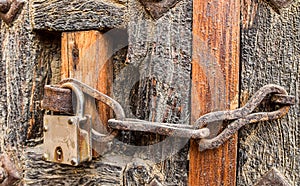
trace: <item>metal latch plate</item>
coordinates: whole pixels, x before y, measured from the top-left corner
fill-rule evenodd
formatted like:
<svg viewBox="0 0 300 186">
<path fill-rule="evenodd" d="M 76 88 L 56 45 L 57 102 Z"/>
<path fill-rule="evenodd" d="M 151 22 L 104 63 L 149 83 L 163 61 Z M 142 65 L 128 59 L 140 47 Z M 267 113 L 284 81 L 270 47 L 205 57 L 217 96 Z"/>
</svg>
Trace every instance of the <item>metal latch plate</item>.
<svg viewBox="0 0 300 186">
<path fill-rule="evenodd" d="M 91 120 L 90 116 L 86 116 L 84 120 L 77 116 L 70 116 L 48 115 L 44 115 L 44 160 L 48 161 L 76 166 L 82 162 L 91 160 L 92 156 L 91 141 Z M 84 129 L 80 128 L 84 125 Z"/>
</svg>

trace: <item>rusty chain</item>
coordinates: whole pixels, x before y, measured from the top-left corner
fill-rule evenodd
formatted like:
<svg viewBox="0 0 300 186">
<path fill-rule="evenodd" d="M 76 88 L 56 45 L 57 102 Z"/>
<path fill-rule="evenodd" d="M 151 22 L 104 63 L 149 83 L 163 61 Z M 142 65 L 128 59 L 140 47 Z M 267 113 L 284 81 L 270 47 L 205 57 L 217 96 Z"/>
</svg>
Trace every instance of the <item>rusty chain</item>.
<svg viewBox="0 0 300 186">
<path fill-rule="evenodd" d="M 246 104 L 242 107 L 235 110 L 223 111 L 219 111 L 206 114 L 199 118 L 195 123 L 196 127 L 199 128 L 206 126 L 208 127 L 210 124 L 219 121 L 232 121 L 220 134 L 216 136 L 211 139 L 201 139 L 199 142 L 199 150 L 203 151 L 207 149 L 213 149 L 218 147 L 231 137 L 235 133 L 242 127 L 247 124 L 255 123 L 260 122 L 278 119 L 286 115 L 289 110 L 290 105 L 294 104 L 295 100 L 293 96 L 288 96 L 286 90 L 282 87 L 277 85 L 269 84 L 259 89 Z M 273 102 L 283 104 L 283 106 L 277 110 L 268 112 L 263 112 L 253 113 L 254 109 L 258 107 L 263 100 L 270 94 L 276 94 L 272 99 Z"/>
<path fill-rule="evenodd" d="M 247 124 L 255 123 L 265 121 L 279 119 L 288 113 L 291 104 L 292 106 L 295 102 L 295 96 L 289 96 L 284 88 L 280 86 L 271 84 L 265 86 L 259 89 L 243 107 L 233 110 L 212 112 L 202 116 L 197 120 L 194 125 L 190 125 L 166 123 L 152 122 L 130 118 L 126 118 L 124 110 L 119 103 L 110 97 L 87 85 L 82 83 L 79 81 L 71 78 L 67 78 L 60 82 L 61 85 L 65 83 L 73 83 L 79 86 L 83 92 L 108 105 L 108 106 L 112 108 L 116 115 L 116 119 L 111 119 L 108 121 L 109 127 L 115 130 L 109 135 L 104 135 L 94 130 L 93 131 L 93 139 L 100 141 L 108 141 L 115 137 L 116 133 L 116 130 L 139 131 L 154 133 L 162 135 L 197 139 L 199 142 L 199 150 L 203 151 L 207 149 L 213 149 L 219 147 L 242 127 Z M 268 95 L 272 95 L 271 100 L 272 103 L 281 104 L 280 108 L 274 111 L 253 113 L 254 111 Z M 219 134 L 210 136 L 210 130 L 215 122 L 224 122 L 225 120 L 231 123 Z M 210 139 L 207 139 L 209 135 Z"/>
</svg>

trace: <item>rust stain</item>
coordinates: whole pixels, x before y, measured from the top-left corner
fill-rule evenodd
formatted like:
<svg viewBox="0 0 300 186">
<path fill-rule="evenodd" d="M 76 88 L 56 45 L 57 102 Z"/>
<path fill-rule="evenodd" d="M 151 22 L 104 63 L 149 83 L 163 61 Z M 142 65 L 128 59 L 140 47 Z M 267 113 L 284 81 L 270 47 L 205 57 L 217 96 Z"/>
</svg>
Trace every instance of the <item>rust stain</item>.
<svg viewBox="0 0 300 186">
<path fill-rule="evenodd" d="M 65 89 L 47 85 L 44 89 L 44 96 L 42 101 L 41 102 L 41 107 L 46 110 L 50 110 L 55 112 L 59 112 L 71 114 L 74 114 L 73 110 L 72 99 L 72 94 L 70 89 Z"/>
</svg>

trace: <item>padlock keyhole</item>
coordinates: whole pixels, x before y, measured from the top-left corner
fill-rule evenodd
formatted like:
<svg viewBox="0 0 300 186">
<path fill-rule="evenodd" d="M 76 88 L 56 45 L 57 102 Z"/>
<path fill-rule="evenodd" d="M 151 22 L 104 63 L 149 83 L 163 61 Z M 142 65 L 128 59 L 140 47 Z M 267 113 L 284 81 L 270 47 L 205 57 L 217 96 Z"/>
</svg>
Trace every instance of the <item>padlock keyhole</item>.
<svg viewBox="0 0 300 186">
<path fill-rule="evenodd" d="M 59 146 L 60 147 L 56 147 L 55 152 L 55 159 L 60 162 L 63 161 L 63 151 L 61 147 Z"/>
</svg>

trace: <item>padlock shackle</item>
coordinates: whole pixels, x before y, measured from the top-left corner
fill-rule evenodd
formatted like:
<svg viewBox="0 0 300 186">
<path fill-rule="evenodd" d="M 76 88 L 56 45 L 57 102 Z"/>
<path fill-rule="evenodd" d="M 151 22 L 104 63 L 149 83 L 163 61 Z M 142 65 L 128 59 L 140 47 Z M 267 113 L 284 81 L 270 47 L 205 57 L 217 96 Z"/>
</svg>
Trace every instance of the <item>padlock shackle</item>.
<svg viewBox="0 0 300 186">
<path fill-rule="evenodd" d="M 82 118 L 84 117 L 84 94 L 82 90 L 75 84 L 70 82 L 68 82 L 61 85 L 62 88 L 69 88 L 75 93 L 77 101 L 76 108 L 76 115 Z"/>
</svg>

